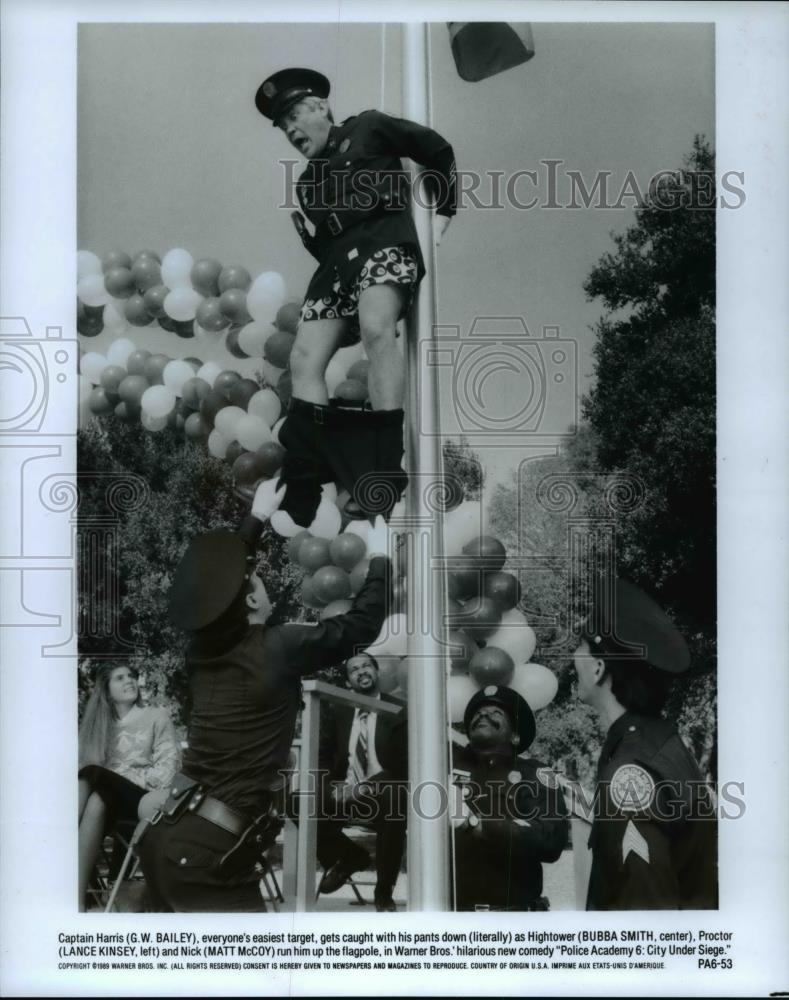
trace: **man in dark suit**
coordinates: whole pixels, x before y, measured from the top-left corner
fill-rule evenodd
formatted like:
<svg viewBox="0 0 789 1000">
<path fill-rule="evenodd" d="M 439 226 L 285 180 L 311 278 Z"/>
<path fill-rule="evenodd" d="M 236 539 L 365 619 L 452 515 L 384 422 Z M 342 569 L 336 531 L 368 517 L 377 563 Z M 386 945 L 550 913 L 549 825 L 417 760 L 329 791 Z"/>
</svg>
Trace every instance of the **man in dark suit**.
<svg viewBox="0 0 789 1000">
<path fill-rule="evenodd" d="M 368 852 L 343 833 L 343 826 L 355 820 L 370 824 L 376 831 L 376 866 L 377 880 L 374 898 L 376 909 L 380 912 L 396 910 L 392 895 L 400 866 L 406 837 L 406 809 L 402 798 L 407 777 L 407 729 L 404 705 L 399 699 L 381 692 L 379 686 L 379 667 L 374 657 L 366 653 L 349 658 L 346 664 L 347 679 L 351 689 L 370 698 L 378 698 L 401 707 L 397 716 L 343 706 L 324 712 L 321 731 L 321 766 L 334 786 L 324 790 L 324 816 L 318 822 L 317 857 L 325 871 L 320 887 L 321 892 L 330 893 L 339 889 L 353 872 L 366 868 L 370 860 Z"/>
</svg>

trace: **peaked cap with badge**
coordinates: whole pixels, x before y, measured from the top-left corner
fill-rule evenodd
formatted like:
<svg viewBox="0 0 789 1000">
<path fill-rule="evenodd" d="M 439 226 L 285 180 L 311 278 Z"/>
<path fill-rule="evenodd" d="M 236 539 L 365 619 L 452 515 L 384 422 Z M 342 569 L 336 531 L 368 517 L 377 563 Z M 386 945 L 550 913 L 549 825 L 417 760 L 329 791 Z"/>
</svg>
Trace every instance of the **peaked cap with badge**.
<svg viewBox="0 0 789 1000">
<path fill-rule="evenodd" d="M 330 92 L 330 81 L 322 74 L 313 70 L 301 68 L 289 68 L 278 71 L 267 78 L 259 87 L 255 96 L 255 104 L 260 114 L 272 121 L 274 126 L 293 105 L 307 97 L 314 96 L 324 99 L 328 97 Z"/>
<path fill-rule="evenodd" d="M 470 723 L 475 713 L 482 705 L 493 704 L 503 709 L 511 720 L 514 730 L 520 739 L 517 752 L 521 753 L 529 747 L 535 738 L 536 732 L 534 716 L 530 707 L 523 697 L 511 688 L 504 686 L 488 685 L 475 693 L 469 701 L 464 713 L 464 726 L 468 734 Z"/>
<path fill-rule="evenodd" d="M 192 541 L 176 569 L 169 594 L 169 616 L 174 625 L 188 631 L 197 631 L 211 625 L 230 608 L 252 571 L 250 549 L 241 534 L 227 529 L 217 529 L 203 534 Z"/>
</svg>

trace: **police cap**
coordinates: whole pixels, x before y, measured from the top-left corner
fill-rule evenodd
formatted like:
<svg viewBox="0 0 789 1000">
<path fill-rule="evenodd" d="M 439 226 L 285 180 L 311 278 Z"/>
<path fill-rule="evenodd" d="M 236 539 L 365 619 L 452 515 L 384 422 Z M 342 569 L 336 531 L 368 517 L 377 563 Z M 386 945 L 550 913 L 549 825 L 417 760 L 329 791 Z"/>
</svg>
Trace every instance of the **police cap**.
<svg viewBox="0 0 789 1000">
<path fill-rule="evenodd" d="M 609 600 L 603 600 L 602 588 L 598 588 L 592 613 L 583 628 L 583 634 L 594 652 L 618 654 L 629 659 L 642 660 L 658 670 L 670 673 L 683 673 L 690 665 L 690 653 L 684 639 L 674 624 L 654 600 L 637 586 L 623 579 L 617 579 Z"/>
<path fill-rule="evenodd" d="M 205 533 L 192 541 L 177 567 L 169 595 L 169 615 L 173 624 L 188 631 L 195 631 L 206 627 L 218 619 L 233 603 L 251 570 L 248 547 L 238 533 L 227 529 L 218 529 Z"/>
<path fill-rule="evenodd" d="M 309 96 L 315 96 L 325 100 L 330 92 L 330 81 L 322 74 L 316 71 L 302 68 L 291 68 L 279 71 L 266 79 L 257 90 L 255 98 L 256 107 L 261 114 L 269 119 L 276 125 L 278 121 L 295 103 Z"/>
<path fill-rule="evenodd" d="M 464 726 L 468 734 L 471 719 L 479 707 L 485 704 L 496 704 L 505 711 L 510 719 L 515 732 L 520 738 L 518 749 L 519 753 L 525 750 L 534 740 L 536 733 L 534 716 L 530 707 L 524 698 L 511 688 L 504 686 L 488 685 L 475 693 L 469 701 L 464 714 Z"/>
</svg>

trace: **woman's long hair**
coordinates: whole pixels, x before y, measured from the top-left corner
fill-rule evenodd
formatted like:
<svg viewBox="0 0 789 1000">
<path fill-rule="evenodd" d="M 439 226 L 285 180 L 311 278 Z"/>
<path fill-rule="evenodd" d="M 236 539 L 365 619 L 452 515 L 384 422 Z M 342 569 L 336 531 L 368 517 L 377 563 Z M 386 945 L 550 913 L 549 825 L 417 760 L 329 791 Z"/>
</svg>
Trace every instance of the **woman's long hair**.
<svg viewBox="0 0 789 1000">
<path fill-rule="evenodd" d="M 118 664 L 102 664 L 97 670 L 94 686 L 89 697 L 79 729 L 79 768 L 89 765 L 104 765 L 109 753 L 109 743 L 114 722 L 118 719 L 116 708 L 109 695 L 109 683 L 112 673 L 119 668 Z M 137 669 L 129 666 L 128 669 L 136 681 L 139 675 Z M 137 706 L 143 704 L 138 686 Z"/>
</svg>

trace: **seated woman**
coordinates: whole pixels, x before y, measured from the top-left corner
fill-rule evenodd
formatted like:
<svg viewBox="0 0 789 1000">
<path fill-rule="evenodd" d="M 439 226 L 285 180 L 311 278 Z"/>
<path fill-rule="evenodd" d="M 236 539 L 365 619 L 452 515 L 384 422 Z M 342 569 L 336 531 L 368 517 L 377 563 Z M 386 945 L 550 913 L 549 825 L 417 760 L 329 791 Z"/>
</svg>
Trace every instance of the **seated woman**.
<svg viewBox="0 0 789 1000">
<path fill-rule="evenodd" d="M 79 733 L 79 906 L 84 910 L 87 888 L 107 825 L 149 816 L 164 799 L 180 764 L 180 754 L 173 724 L 165 708 L 142 706 L 137 670 L 131 667 L 107 664 L 99 667 L 94 687 L 87 704 Z"/>
</svg>

